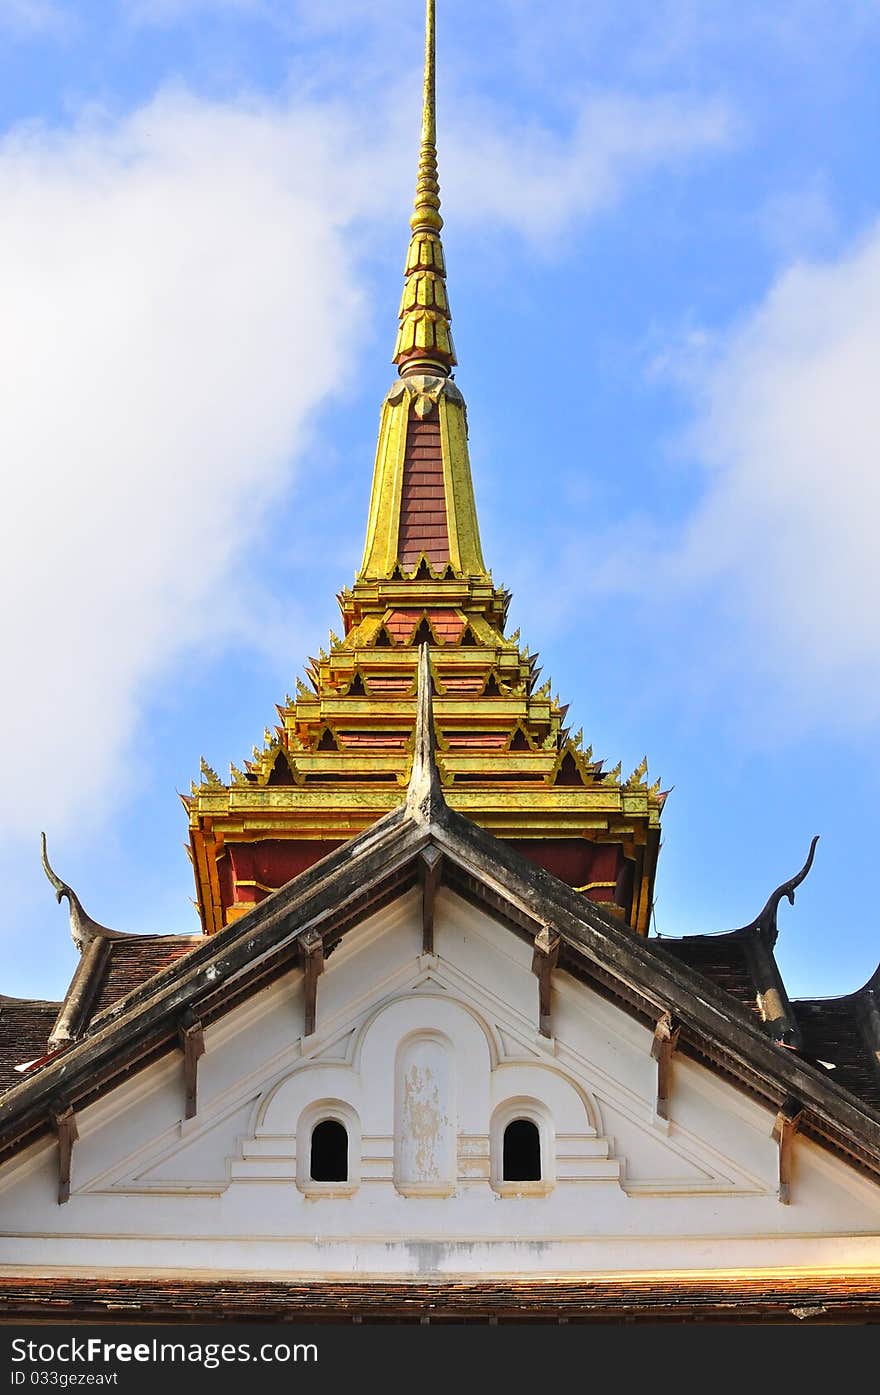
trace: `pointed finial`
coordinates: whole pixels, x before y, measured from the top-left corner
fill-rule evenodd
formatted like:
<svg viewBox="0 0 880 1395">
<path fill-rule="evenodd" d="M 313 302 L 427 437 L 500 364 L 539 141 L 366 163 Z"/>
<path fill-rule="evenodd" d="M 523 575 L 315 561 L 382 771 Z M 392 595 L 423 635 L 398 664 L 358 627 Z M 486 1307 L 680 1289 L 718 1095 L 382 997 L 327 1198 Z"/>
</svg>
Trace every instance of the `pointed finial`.
<svg viewBox="0 0 880 1395">
<path fill-rule="evenodd" d="M 55 874 L 48 860 L 46 833 L 41 832 L 41 858 L 43 870 L 56 892 L 56 898 L 59 904 L 65 896 L 68 900 L 70 911 L 70 926 L 72 939 L 77 950 L 82 953 L 91 941 L 99 934 L 113 936 L 115 933 L 93 921 L 84 910 L 75 892 Z"/>
<path fill-rule="evenodd" d="M 409 813 L 420 822 L 430 822 L 444 802 L 435 755 L 435 739 L 429 645 L 425 641 L 420 646 L 418 667 L 417 702 L 413 758 L 406 802 Z"/>
<path fill-rule="evenodd" d="M 456 361 L 450 328 L 450 316 L 445 284 L 445 264 L 440 234 L 443 224 L 441 215 L 436 143 L 435 23 L 435 0 L 426 0 L 425 62 L 421 138 L 414 208 L 410 221 L 412 231 L 405 271 L 405 284 L 399 311 L 400 325 L 393 358 L 402 377 L 417 374 L 447 377 Z"/>
<path fill-rule="evenodd" d="M 435 29 L 435 0 L 426 0 L 425 53 L 421 139 L 415 202 L 410 224 L 414 231 L 424 227 L 439 232 L 444 224 L 439 212 L 440 204 L 436 144 L 436 52 Z"/>
<path fill-rule="evenodd" d="M 815 835 L 812 839 L 805 863 L 796 875 L 782 884 L 772 893 L 762 910 L 752 923 L 741 928 L 737 933 L 745 935 L 752 931 L 756 931 L 768 941 L 771 947 L 775 946 L 778 936 L 777 914 L 781 901 L 786 898 L 792 906 L 795 901 L 795 891 L 805 879 L 811 869 L 819 836 Z"/>
</svg>

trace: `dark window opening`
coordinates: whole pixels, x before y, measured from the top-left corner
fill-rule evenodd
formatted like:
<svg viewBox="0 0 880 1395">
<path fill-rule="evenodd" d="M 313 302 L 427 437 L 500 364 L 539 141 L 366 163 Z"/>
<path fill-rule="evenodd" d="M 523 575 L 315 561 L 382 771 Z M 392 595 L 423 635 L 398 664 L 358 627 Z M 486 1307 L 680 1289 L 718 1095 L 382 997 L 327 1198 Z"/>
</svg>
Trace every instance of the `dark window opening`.
<svg viewBox="0 0 880 1395">
<path fill-rule="evenodd" d="M 334 1119 L 327 1119 L 317 1124 L 312 1131 L 311 1146 L 310 1177 L 313 1181 L 324 1182 L 339 1182 L 348 1180 L 348 1132 L 342 1123 Z"/>
<path fill-rule="evenodd" d="M 541 1181 L 541 1159 L 540 1136 L 538 1128 L 533 1121 L 526 1119 L 517 1119 L 508 1124 L 505 1129 L 503 1138 L 502 1181 Z"/>
</svg>

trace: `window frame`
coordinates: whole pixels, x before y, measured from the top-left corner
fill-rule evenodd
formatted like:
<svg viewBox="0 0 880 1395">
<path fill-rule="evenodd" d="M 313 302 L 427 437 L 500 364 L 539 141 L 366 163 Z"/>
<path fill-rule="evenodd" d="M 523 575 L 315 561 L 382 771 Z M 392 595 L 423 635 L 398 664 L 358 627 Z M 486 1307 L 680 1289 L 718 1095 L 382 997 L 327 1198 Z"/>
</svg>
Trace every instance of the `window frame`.
<svg viewBox="0 0 880 1395">
<path fill-rule="evenodd" d="M 490 1184 L 499 1196 L 546 1196 L 555 1188 L 555 1133 L 551 1113 L 542 1102 L 534 1098 L 521 1096 L 508 1099 L 499 1104 L 493 1113 L 490 1125 Z M 523 1181 L 506 1180 L 503 1174 L 503 1153 L 504 1135 L 508 1125 L 520 1119 L 527 1120 L 537 1128 L 540 1148 L 541 1180 Z"/>
<path fill-rule="evenodd" d="M 313 1198 L 349 1196 L 356 1191 L 360 1183 L 361 1139 L 360 1121 L 356 1112 L 347 1102 L 336 1099 L 324 1099 L 310 1103 L 300 1114 L 296 1128 L 296 1185 L 305 1195 Z M 336 1121 L 346 1129 L 348 1143 L 347 1163 L 348 1177 L 346 1181 L 318 1181 L 311 1177 L 312 1136 L 315 1128 L 324 1121 Z"/>
</svg>

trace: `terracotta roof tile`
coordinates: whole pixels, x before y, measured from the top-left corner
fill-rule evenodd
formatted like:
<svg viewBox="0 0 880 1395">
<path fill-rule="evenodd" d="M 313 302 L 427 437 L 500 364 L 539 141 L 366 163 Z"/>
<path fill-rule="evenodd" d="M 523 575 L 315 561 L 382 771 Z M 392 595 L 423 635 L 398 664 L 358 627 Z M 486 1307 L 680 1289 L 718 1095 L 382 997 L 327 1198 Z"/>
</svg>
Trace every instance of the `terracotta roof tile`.
<svg viewBox="0 0 880 1395">
<path fill-rule="evenodd" d="M 111 941 L 110 952 L 90 1015 L 92 1019 L 107 1008 L 177 960 L 204 940 L 204 936 L 149 935 L 133 936 Z"/>
<path fill-rule="evenodd" d="M 0 1312 L 5 1316 L 82 1317 L 97 1316 L 126 1323 L 149 1317 L 202 1322 L 214 1317 L 235 1320 L 269 1318 L 302 1322 L 352 1318 L 404 1321 L 501 1318 L 509 1321 L 566 1319 L 575 1321 L 711 1319 L 717 1321 L 793 1320 L 834 1321 L 880 1317 L 880 1276 L 758 1274 L 752 1275 L 701 1275 L 682 1278 L 632 1275 L 614 1279 L 575 1280 L 542 1278 L 417 1281 L 391 1279 L 369 1282 L 250 1280 L 233 1277 L 205 1281 L 186 1279 L 110 1279 L 58 1277 L 0 1277 Z"/>
<path fill-rule="evenodd" d="M 15 1070 L 15 1066 L 40 1057 L 46 1053 L 48 1038 L 61 1008 L 61 1002 L 21 999 L 0 996 L 0 1091 L 20 1082 L 23 1076 Z"/>
</svg>

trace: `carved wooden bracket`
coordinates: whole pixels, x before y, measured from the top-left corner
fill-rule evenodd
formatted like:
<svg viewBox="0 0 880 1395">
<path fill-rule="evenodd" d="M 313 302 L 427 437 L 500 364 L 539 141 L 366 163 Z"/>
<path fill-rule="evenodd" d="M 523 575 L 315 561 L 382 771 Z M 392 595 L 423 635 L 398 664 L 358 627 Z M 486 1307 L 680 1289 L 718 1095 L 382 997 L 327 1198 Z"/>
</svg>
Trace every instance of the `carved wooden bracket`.
<svg viewBox="0 0 880 1395">
<path fill-rule="evenodd" d="M 651 1048 L 651 1057 L 657 1061 L 657 1092 L 655 1109 L 658 1117 L 668 1119 L 668 1111 L 670 1094 L 672 1057 L 677 1046 L 680 1031 L 680 1027 L 669 1012 L 663 1012 L 656 1025 Z"/>
<path fill-rule="evenodd" d="M 560 944 L 560 937 L 552 931 L 549 926 L 544 926 L 535 937 L 532 965 L 532 972 L 538 977 L 539 991 L 539 1033 L 548 1038 L 552 1036 L 551 1023 L 551 976 L 558 959 Z"/>
<path fill-rule="evenodd" d="M 434 910 L 437 891 L 440 885 L 442 865 L 442 854 L 437 848 L 429 846 L 420 855 L 419 859 L 422 887 L 422 952 L 426 954 L 434 954 Z"/>
<path fill-rule="evenodd" d="M 205 1049 L 202 1024 L 190 1009 L 184 1016 L 178 1028 L 179 1042 L 184 1055 L 185 1118 L 195 1117 L 197 1110 L 197 1064 Z"/>
<path fill-rule="evenodd" d="M 314 1033 L 316 1026 L 317 982 L 324 968 L 323 938 L 318 930 L 313 930 L 306 933 L 300 942 L 303 960 L 305 1002 L 303 1035 L 308 1036 Z"/>
<path fill-rule="evenodd" d="M 790 1204 L 793 1143 L 803 1112 L 803 1106 L 796 1099 L 789 1097 L 784 1102 L 776 1116 L 771 1136 L 778 1143 L 778 1159 L 779 1179 L 778 1198 L 781 1204 Z"/>
<path fill-rule="evenodd" d="M 69 1200 L 70 1194 L 71 1165 L 73 1145 L 78 1140 L 78 1132 L 74 1110 L 71 1106 L 60 1106 L 50 1113 L 58 1137 L 59 1157 L 59 1174 L 58 1205 L 64 1204 Z"/>
</svg>

